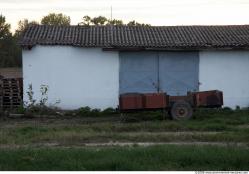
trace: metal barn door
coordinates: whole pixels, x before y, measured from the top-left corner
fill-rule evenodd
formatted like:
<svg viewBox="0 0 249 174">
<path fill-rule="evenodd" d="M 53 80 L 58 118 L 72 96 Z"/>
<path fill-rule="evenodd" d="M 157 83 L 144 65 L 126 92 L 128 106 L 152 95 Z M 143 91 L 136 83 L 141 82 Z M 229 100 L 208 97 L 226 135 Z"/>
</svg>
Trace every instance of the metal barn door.
<svg viewBox="0 0 249 174">
<path fill-rule="evenodd" d="M 120 92 L 121 94 L 126 93 L 141 92 L 140 93 L 152 92 L 156 92 L 157 90 L 157 83 L 158 79 L 157 76 L 158 72 L 158 68 L 157 57 L 155 52 L 120 52 Z"/>
<path fill-rule="evenodd" d="M 141 52 L 120 52 L 120 85 L 119 89 L 120 94 L 137 92 L 141 93 L 152 92 L 156 92 L 161 91 L 166 92 L 171 95 L 186 95 L 187 91 L 198 91 L 199 57 L 198 52 L 148 52 L 145 51 Z"/>
<path fill-rule="evenodd" d="M 159 78 L 160 90 L 164 91 L 171 95 L 186 95 L 188 90 L 189 91 L 198 91 L 199 87 L 198 83 L 199 65 L 199 56 L 198 52 L 160 52 L 159 55 Z"/>
</svg>

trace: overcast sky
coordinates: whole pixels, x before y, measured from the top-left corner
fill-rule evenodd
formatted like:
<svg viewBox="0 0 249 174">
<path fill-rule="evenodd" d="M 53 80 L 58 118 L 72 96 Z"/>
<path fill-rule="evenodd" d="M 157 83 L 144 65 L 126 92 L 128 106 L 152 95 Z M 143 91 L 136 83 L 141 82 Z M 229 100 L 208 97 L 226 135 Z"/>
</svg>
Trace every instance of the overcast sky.
<svg viewBox="0 0 249 174">
<path fill-rule="evenodd" d="M 95 16 L 102 15 L 110 18 L 111 12 L 111 5 L 113 9 L 113 18 L 121 19 L 126 22 L 134 19 L 140 22 L 148 23 L 154 25 L 213 25 L 236 24 L 249 24 L 249 0 L 0 0 L 0 13 L 7 17 L 7 22 L 11 23 L 13 31 L 16 26 L 18 21 L 25 18 L 32 20 L 40 21 L 41 18 L 51 12 L 63 13 L 71 17 L 72 24 L 77 24 L 81 19 L 85 15 Z"/>
</svg>

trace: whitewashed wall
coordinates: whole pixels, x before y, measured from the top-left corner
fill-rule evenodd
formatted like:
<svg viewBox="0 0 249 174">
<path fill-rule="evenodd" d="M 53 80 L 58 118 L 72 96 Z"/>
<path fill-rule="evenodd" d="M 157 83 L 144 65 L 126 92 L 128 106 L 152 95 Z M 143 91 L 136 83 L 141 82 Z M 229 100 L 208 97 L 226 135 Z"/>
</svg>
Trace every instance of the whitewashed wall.
<svg viewBox="0 0 249 174">
<path fill-rule="evenodd" d="M 199 80 L 201 82 L 200 89 L 201 91 L 206 90 L 218 89 L 223 91 L 224 99 L 224 106 L 235 108 L 237 105 L 243 107 L 249 107 L 249 51 L 201 51 L 200 54 Z"/>
<path fill-rule="evenodd" d="M 32 83 L 35 99 L 40 99 L 40 85 L 48 85 L 49 89 L 48 94 L 48 103 L 52 104 L 56 102 L 56 100 L 60 100 L 59 107 L 66 109 L 76 109 L 80 107 L 86 106 L 103 109 L 109 107 L 116 108 L 118 104 L 119 86 L 119 59 L 118 52 L 104 52 L 99 48 L 81 48 L 66 46 L 37 46 L 29 50 L 23 50 L 23 66 L 24 88 L 24 99 L 26 102 L 28 98 L 26 92 L 30 83 L 31 85 Z"/>
</svg>

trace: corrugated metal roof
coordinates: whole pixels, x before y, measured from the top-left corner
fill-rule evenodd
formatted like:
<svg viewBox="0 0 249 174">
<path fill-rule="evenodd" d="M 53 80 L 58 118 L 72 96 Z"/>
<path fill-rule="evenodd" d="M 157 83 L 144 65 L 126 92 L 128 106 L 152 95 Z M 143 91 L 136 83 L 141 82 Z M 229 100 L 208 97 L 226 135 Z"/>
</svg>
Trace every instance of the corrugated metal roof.
<svg viewBox="0 0 249 174">
<path fill-rule="evenodd" d="M 37 25 L 33 25 L 26 30 L 20 43 L 21 46 L 48 45 L 67 45 L 83 47 L 119 48 L 148 48 L 183 49 L 187 48 L 191 49 L 220 48 L 249 48 L 249 25 L 236 25 L 214 26 L 57 26 Z"/>
</svg>

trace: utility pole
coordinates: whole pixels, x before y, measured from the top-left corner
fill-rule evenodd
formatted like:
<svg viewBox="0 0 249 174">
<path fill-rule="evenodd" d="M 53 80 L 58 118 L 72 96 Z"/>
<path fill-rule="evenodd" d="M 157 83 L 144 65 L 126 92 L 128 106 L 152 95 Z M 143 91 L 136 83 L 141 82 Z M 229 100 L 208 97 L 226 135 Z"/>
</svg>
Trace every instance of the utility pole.
<svg viewBox="0 0 249 174">
<path fill-rule="evenodd" d="M 112 20 L 112 5 L 111 7 L 111 22 Z"/>
</svg>

